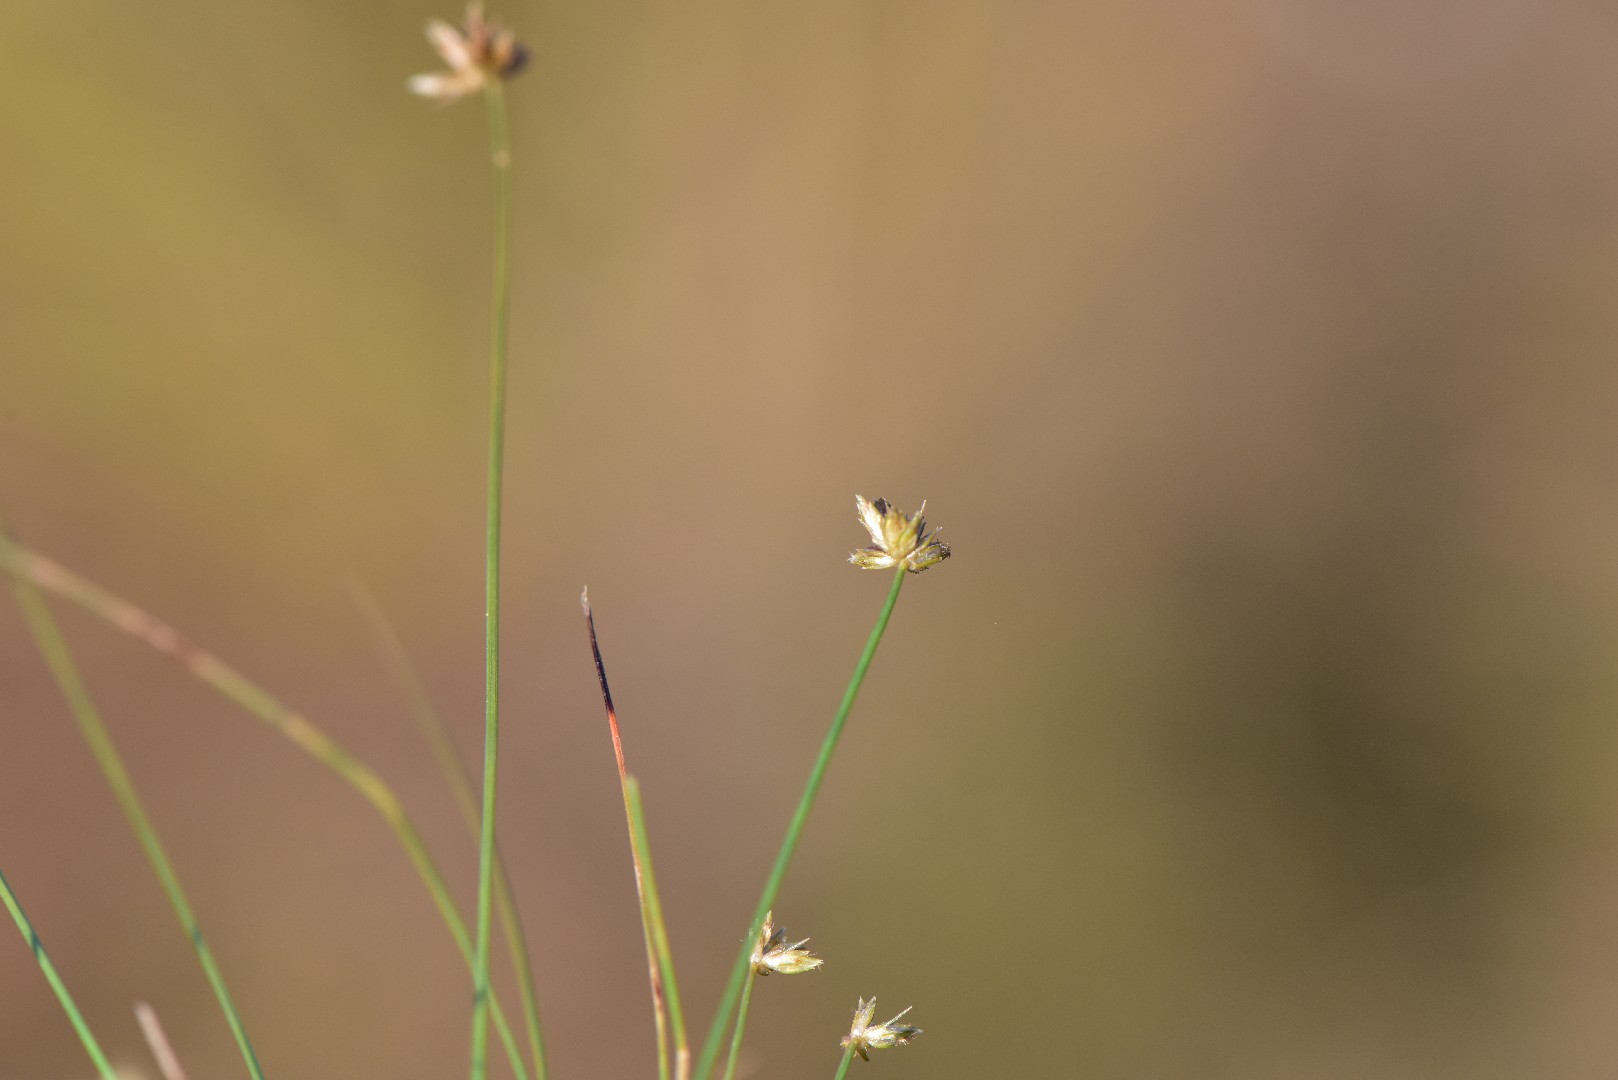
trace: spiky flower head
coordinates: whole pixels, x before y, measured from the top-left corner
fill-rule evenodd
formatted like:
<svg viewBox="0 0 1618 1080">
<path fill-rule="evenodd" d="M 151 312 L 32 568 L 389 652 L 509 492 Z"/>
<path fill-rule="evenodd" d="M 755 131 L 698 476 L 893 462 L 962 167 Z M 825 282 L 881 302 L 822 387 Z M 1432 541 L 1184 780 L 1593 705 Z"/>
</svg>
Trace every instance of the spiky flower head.
<svg viewBox="0 0 1618 1080">
<path fill-rule="evenodd" d="M 766 915 L 753 951 L 751 960 L 753 971 L 762 977 L 773 973 L 792 974 L 810 971 L 821 966 L 823 960 L 804 948 L 808 938 L 792 944 L 786 943 L 786 931 L 773 925 L 773 912 Z"/>
<path fill-rule="evenodd" d="M 936 531 L 928 534 L 924 518 L 925 502 L 913 517 L 909 517 L 881 497 L 872 502 L 857 494 L 856 503 L 859 520 L 871 537 L 873 546 L 857 550 L 850 555 L 850 562 L 863 569 L 889 569 L 901 566 L 910 573 L 919 573 L 949 557 L 951 553 L 949 546 L 934 539 Z"/>
<path fill-rule="evenodd" d="M 494 81 L 510 78 L 526 65 L 529 54 L 508 29 L 485 17 L 481 2 L 468 3 L 464 24 L 458 28 L 439 20 L 431 20 L 426 27 L 426 37 L 450 70 L 446 72 L 416 75 L 407 84 L 412 93 L 448 103 L 484 89 Z"/>
<path fill-rule="evenodd" d="M 921 1029 L 897 1023 L 901 1018 L 909 1012 L 911 1007 L 906 1008 L 889 1020 L 875 1026 L 871 1022 L 875 1012 L 876 998 L 860 999 L 849 1035 L 843 1038 L 840 1043 L 843 1048 L 852 1050 L 864 1060 L 869 1061 L 868 1051 L 905 1045 L 922 1033 Z"/>
</svg>

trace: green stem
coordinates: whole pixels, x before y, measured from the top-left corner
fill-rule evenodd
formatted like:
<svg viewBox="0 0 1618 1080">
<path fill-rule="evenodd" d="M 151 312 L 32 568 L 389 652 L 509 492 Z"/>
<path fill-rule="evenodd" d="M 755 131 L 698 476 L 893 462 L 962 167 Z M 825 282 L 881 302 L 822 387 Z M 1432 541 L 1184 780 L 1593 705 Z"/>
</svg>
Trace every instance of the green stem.
<svg viewBox="0 0 1618 1080">
<path fill-rule="evenodd" d="M 855 668 L 842 700 L 816 760 L 766 883 L 747 935 L 734 965 L 702 1050 L 694 1075 L 695 1080 L 707 1080 L 716 1061 L 730 1017 L 736 1005 L 749 964 L 754 944 L 764 919 L 774 906 L 777 895 L 850 711 L 890 619 L 907 572 L 901 569 L 896 571 L 890 591 Z"/>
<path fill-rule="evenodd" d="M 179 664 L 189 674 L 258 719 L 340 777 L 380 814 L 402 847 L 436 907 L 469 971 L 473 965 L 472 936 L 414 823 L 390 785 L 307 718 L 293 710 L 237 670 L 146 611 L 34 551 L 16 543 L 0 529 L 0 570 L 58 595 Z M 528 1074 L 496 993 L 490 993 L 492 1019 L 518 1080 L 527 1080 Z"/>
<path fill-rule="evenodd" d="M 674 1073 L 676 1080 L 689 1080 L 690 1053 L 667 934 L 650 855 L 650 848 L 638 781 L 627 771 L 619 727 L 586 589 L 580 599 L 618 769 L 627 822 L 634 874 L 648 961 L 648 974 L 652 997 L 659 1080 L 670 1080 L 669 1047 L 670 1015 L 675 1028 L 676 1062 Z"/>
<path fill-rule="evenodd" d="M 154 870 L 212 988 L 253 1080 L 263 1080 L 263 1074 L 240 1016 L 174 870 L 118 752 L 71 657 L 70 652 L 37 587 L 24 576 L 13 576 L 14 593 L 25 620 L 55 679 L 84 738 Z M 10 544 L 0 520 L 0 541 Z"/>
<path fill-rule="evenodd" d="M 686 1080 L 689 1074 L 690 1051 L 670 945 L 654 871 L 639 784 L 634 776 L 625 776 L 624 793 L 642 894 L 643 921 L 658 970 L 662 997 L 666 999 L 669 1025 L 673 1031 L 675 1054 L 674 1077 L 678 1080 Z M 666 1075 L 666 1067 L 660 1065 Z"/>
<path fill-rule="evenodd" d="M 407 653 L 399 635 L 373 596 L 357 581 L 352 584 L 356 600 L 377 631 L 384 658 L 424 739 L 429 745 L 474 841 L 479 840 L 479 806 L 468 772 Z M 527 938 L 503 856 L 497 843 L 495 847 L 495 902 L 518 983 L 530 1051 L 537 1080 L 546 1080 L 547 1066 L 537 1003 L 536 981 Z"/>
<path fill-rule="evenodd" d="M 835 1080 L 843 1080 L 847 1073 L 854 1055 L 855 1051 L 851 1044 L 846 1050 L 834 1079 Z"/>
<path fill-rule="evenodd" d="M 496 79 L 486 89 L 494 186 L 494 239 L 486 537 L 486 700 L 483 783 L 476 930 L 473 975 L 474 988 L 470 1080 L 485 1080 L 487 1069 L 489 962 L 492 903 L 498 744 L 500 593 L 500 566 L 508 330 L 510 302 L 510 152 L 503 87 Z"/>
<path fill-rule="evenodd" d="M 85 1049 L 103 1080 L 118 1080 L 117 1073 L 107 1060 L 46 952 L 42 942 L 2 873 L 0 873 L 0 900 L 9 911 L 34 955 L 44 976 L 54 992 Z"/>
<path fill-rule="evenodd" d="M 751 994 L 756 980 L 756 971 L 750 965 L 741 995 L 724 1075 L 724 1080 L 734 1080 L 734 1076 L 751 998 Z"/>
</svg>

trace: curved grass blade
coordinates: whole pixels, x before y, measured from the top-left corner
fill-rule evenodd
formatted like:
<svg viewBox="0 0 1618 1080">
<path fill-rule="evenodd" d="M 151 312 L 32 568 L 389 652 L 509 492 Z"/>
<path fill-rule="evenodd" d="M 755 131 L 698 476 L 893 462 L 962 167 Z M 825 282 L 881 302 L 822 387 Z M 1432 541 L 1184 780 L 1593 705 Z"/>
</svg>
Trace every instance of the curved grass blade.
<svg viewBox="0 0 1618 1080">
<path fill-rule="evenodd" d="M 470 969 L 472 962 L 472 940 L 443 878 L 413 822 L 392 790 L 380 777 L 338 745 L 326 733 L 221 660 L 182 637 L 176 630 L 125 600 L 92 583 L 50 559 L 0 533 L 0 568 L 13 576 L 66 599 L 177 662 L 192 675 L 256 717 L 336 773 L 373 806 L 391 828 L 420 877 Z M 530 1076 L 496 995 L 491 995 L 491 1014 L 518 1080 L 526 1080 Z"/>
<path fill-rule="evenodd" d="M 263 1073 L 239 1012 L 172 865 L 119 754 L 72 659 L 70 651 L 37 586 L 24 576 L 13 576 L 13 590 L 27 626 L 54 677 L 82 734 L 156 875 L 202 967 L 253 1080 L 263 1080 Z M 0 537 L 10 536 L 0 521 Z"/>
</svg>

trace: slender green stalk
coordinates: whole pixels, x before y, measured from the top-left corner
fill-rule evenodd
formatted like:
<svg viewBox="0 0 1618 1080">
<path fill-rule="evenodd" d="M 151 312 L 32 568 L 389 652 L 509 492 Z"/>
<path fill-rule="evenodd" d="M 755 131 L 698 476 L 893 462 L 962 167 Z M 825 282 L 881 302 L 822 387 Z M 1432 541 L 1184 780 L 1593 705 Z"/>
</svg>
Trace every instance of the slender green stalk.
<svg viewBox="0 0 1618 1080">
<path fill-rule="evenodd" d="M 475 841 L 479 832 L 479 810 L 469 775 L 403 646 L 403 642 L 373 596 L 356 581 L 352 586 L 357 601 L 377 631 L 386 662 L 419 729 L 428 744 Z M 546 1080 L 547 1068 L 537 1003 L 536 982 L 525 931 L 500 846 L 495 844 L 495 902 L 521 995 L 526 1029 L 536 1080 Z"/>
<path fill-rule="evenodd" d="M 106 1058 L 49 957 L 42 942 L 2 873 L 0 873 L 0 900 L 8 910 L 34 955 L 45 978 L 51 987 L 85 1049 L 103 1080 L 118 1080 L 117 1074 Z"/>
<path fill-rule="evenodd" d="M 636 862 L 643 887 L 643 920 L 655 951 L 658 969 L 665 992 L 670 1024 L 674 1032 L 676 1080 L 685 1080 L 689 1076 L 690 1052 L 675 971 L 654 871 L 638 781 L 632 775 L 625 778 L 624 790 L 634 844 Z"/>
<path fill-rule="evenodd" d="M 637 781 L 627 772 L 621 736 L 586 589 L 580 597 L 618 769 L 627 821 L 653 1001 L 659 1080 L 670 1080 L 669 1031 L 671 1013 L 677 1054 L 674 1075 L 680 1080 L 689 1078 L 690 1054 L 684 1020 L 674 976 L 674 967 L 651 863 L 649 844 Z"/>
<path fill-rule="evenodd" d="M 845 1051 L 834 1080 L 843 1080 L 847 1073 L 855 1053 L 853 1046 L 851 1044 Z"/>
<path fill-rule="evenodd" d="M 473 962 L 472 939 L 442 875 L 430 855 L 414 823 L 389 785 L 310 721 L 215 656 L 186 639 L 167 623 L 0 533 L 0 569 L 70 601 L 110 625 L 130 635 L 178 663 L 194 677 L 251 714 L 338 775 L 377 810 L 407 854 L 470 971 Z M 527 1080 L 528 1074 L 497 997 L 491 993 L 490 1003 L 494 1022 L 518 1080 Z"/>
<path fill-rule="evenodd" d="M 757 977 L 756 970 L 750 965 L 740 998 L 723 1080 L 733 1080 L 743 1036 L 752 992 Z"/>
<path fill-rule="evenodd" d="M 498 744 L 500 593 L 500 567 L 508 331 L 510 298 L 510 153 L 503 88 L 498 79 L 491 80 L 485 91 L 488 108 L 494 190 L 494 240 L 486 538 L 486 695 L 484 761 L 475 948 L 473 966 L 474 995 L 471 1046 L 471 1080 L 485 1080 L 487 1067 L 490 926 L 492 902 Z"/>
<path fill-rule="evenodd" d="M 14 593 L 29 629 L 59 687 L 84 738 L 154 870 L 212 988 L 253 1080 L 263 1080 L 263 1074 L 242 1020 L 171 863 L 118 752 L 71 657 L 70 652 L 38 588 L 25 577 L 14 576 Z M 6 530 L 0 521 L 0 535 Z"/>
<path fill-rule="evenodd" d="M 749 929 L 734 965 L 705 1042 L 694 1073 L 695 1080 L 707 1080 L 715 1064 L 731 1016 L 735 1009 L 756 939 L 764 919 L 773 908 L 790 862 L 852 707 L 890 619 L 907 573 L 902 568 L 896 571 L 890 591 L 858 661 L 836 714 L 823 743 L 768 877 Z"/>
</svg>

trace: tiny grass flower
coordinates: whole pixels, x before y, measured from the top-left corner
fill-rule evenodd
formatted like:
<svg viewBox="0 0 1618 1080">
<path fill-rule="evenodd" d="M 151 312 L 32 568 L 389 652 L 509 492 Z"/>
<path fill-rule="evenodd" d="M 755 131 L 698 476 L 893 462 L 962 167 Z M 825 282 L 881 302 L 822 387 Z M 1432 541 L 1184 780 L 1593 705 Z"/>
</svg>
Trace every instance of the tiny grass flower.
<svg viewBox="0 0 1618 1080">
<path fill-rule="evenodd" d="M 464 24 L 459 29 L 439 20 L 431 20 L 425 29 L 428 40 L 449 68 L 448 72 L 417 75 L 409 80 L 408 86 L 413 93 L 447 103 L 485 89 L 492 80 L 510 78 L 526 65 L 529 53 L 508 30 L 483 15 L 482 3 L 468 3 Z"/>
<path fill-rule="evenodd" d="M 773 973 L 792 974 L 810 971 L 822 965 L 823 959 L 815 956 L 803 947 L 809 939 L 804 939 L 793 944 L 786 944 L 786 931 L 773 925 L 773 912 L 766 915 L 752 954 L 752 966 L 755 973 L 763 977 Z"/>
<path fill-rule="evenodd" d="M 921 1029 L 897 1023 L 901 1018 L 909 1012 L 911 1007 L 906 1008 L 889 1020 L 877 1025 L 870 1024 L 875 1012 L 876 1001 L 874 997 L 868 1000 L 860 999 L 850 1032 L 839 1044 L 846 1049 L 851 1049 L 864 1060 L 869 1061 L 868 1053 L 869 1049 L 882 1049 L 905 1045 L 922 1033 Z"/>
<path fill-rule="evenodd" d="M 923 515 L 926 503 L 913 517 L 909 517 L 884 499 L 879 498 L 872 502 L 857 494 L 856 503 L 859 520 L 871 537 L 874 545 L 851 553 L 850 562 L 863 569 L 889 569 L 901 566 L 910 573 L 919 573 L 949 557 L 951 552 L 947 544 L 933 539 L 937 532 L 928 533 Z"/>
</svg>

